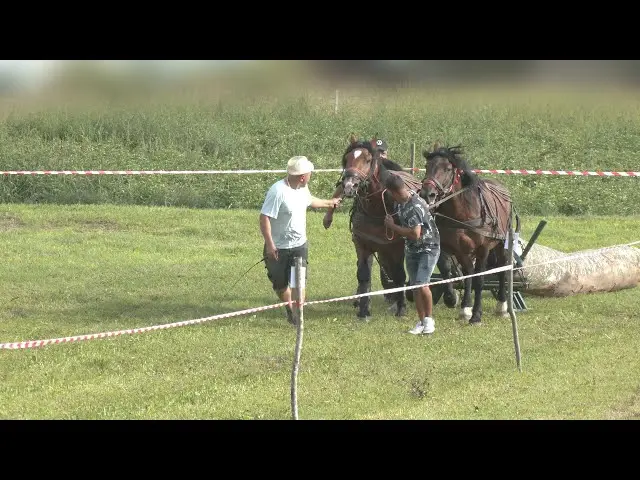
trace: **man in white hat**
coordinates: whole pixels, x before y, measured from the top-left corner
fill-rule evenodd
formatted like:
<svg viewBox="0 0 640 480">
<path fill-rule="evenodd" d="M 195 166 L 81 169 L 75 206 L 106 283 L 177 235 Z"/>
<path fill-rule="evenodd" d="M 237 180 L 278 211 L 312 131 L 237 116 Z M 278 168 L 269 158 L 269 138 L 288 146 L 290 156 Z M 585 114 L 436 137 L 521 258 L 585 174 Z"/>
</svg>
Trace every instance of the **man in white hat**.
<svg viewBox="0 0 640 480">
<path fill-rule="evenodd" d="M 302 257 L 305 270 L 305 279 L 308 254 L 308 245 L 306 231 L 306 217 L 307 207 L 336 209 L 341 203 L 341 198 L 319 199 L 310 194 L 308 186 L 314 167 L 306 156 L 294 156 L 287 163 L 287 177 L 273 184 L 267 192 L 261 211 L 259 220 L 261 232 L 264 238 L 264 248 L 263 253 L 268 276 L 276 293 L 281 301 L 290 303 L 286 307 L 288 321 L 295 326 L 298 317 L 291 308 L 292 295 L 297 297 L 297 289 L 290 288 L 291 269 L 295 257 Z M 304 303 L 304 288 L 300 288 L 301 298 Z"/>
</svg>

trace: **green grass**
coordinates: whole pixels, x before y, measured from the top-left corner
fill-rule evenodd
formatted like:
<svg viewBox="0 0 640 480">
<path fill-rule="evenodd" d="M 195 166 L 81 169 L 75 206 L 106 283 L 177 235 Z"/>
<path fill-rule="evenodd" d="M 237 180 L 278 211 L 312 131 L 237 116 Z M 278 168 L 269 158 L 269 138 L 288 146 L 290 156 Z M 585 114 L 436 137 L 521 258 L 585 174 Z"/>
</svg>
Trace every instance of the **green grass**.
<svg viewBox="0 0 640 480">
<path fill-rule="evenodd" d="M 368 138 L 377 133 L 390 143 L 390 157 L 408 167 L 411 142 L 416 142 L 416 166 L 424 167 L 421 151 L 437 140 L 450 144 L 463 144 L 473 168 L 595 170 L 639 170 L 640 138 L 640 102 L 636 91 L 621 92 L 555 91 L 503 89 L 449 90 L 363 90 L 341 92 L 339 112 L 334 114 L 332 92 L 314 91 L 276 98 L 268 97 L 227 98 L 206 102 L 198 98 L 183 102 L 158 100 L 133 106 L 114 105 L 90 108 L 53 107 L 27 112 L 17 109 L 5 112 L 0 126 L 0 168 L 7 170 L 79 170 L 90 169 L 121 170 L 282 169 L 290 156 L 301 154 L 309 156 L 318 168 L 338 168 L 350 131 Z M 27 177 L 5 176 L 0 179 L 0 203 L 126 204 L 213 208 L 256 208 L 262 203 L 264 192 L 279 174 L 237 175 L 54 177 Z M 616 178 L 531 176 L 527 177 L 495 175 L 512 190 L 519 212 L 531 215 L 640 214 L 639 178 Z M 318 193 L 331 194 L 338 175 L 334 173 L 318 173 L 314 179 Z"/>
<path fill-rule="evenodd" d="M 638 288 L 610 293 L 582 295 L 559 299 L 525 296 L 529 310 L 518 315 L 523 372 L 517 371 L 510 321 L 486 315 L 482 327 L 473 328 L 456 320 L 457 312 L 438 304 L 435 309 L 437 332 L 430 338 L 416 338 L 406 333 L 414 323 L 413 313 L 401 320 L 389 315 L 380 296 L 373 297 L 373 319 L 367 324 L 359 323 L 349 302 L 310 305 L 305 309 L 304 336 L 298 385 L 300 419 L 624 419 L 640 416 L 639 369 Z M 12 204 L 0 206 L 0 231 L 5 259 L 0 266 L 0 342 L 43 339 L 163 324 L 277 303 L 261 264 L 250 270 L 233 293 L 229 286 L 260 258 L 262 244 L 255 210 L 219 210 L 132 206 L 82 205 L 64 206 Z M 0 351 L 0 419 L 290 419 L 290 381 L 296 334 L 279 309 L 249 315 L 154 332 L 24 350 Z M 356 290 L 355 259 L 345 215 L 337 214 L 330 230 L 321 228 L 322 211 L 308 213 L 310 248 L 308 301 L 350 295 Z M 550 216 L 538 243 L 568 252 L 634 241 L 640 228 L 640 217 L 586 217 Z M 529 237 L 541 217 L 524 216 L 523 235 Z M 374 268 L 374 289 L 382 288 Z M 488 292 L 486 313 L 494 304 Z"/>
</svg>

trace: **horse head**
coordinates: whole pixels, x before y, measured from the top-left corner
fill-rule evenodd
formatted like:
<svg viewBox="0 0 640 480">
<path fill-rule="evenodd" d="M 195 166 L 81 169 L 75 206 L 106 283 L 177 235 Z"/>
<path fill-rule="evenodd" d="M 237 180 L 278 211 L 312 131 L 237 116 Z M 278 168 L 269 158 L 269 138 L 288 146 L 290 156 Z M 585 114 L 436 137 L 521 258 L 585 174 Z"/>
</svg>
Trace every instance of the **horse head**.
<svg viewBox="0 0 640 480">
<path fill-rule="evenodd" d="M 422 182 L 422 186 L 419 194 L 430 205 L 450 194 L 460 188 L 470 185 L 476 177 L 467 164 L 463 157 L 463 151 L 461 145 L 453 147 L 443 147 L 437 141 L 432 147 L 431 151 L 424 151 L 423 155 L 426 160 L 426 173 Z"/>
<path fill-rule="evenodd" d="M 374 151 L 371 142 L 360 140 L 352 133 L 349 138 L 349 144 L 342 158 L 342 166 L 344 170 L 341 183 L 343 188 L 343 193 L 346 198 L 354 198 L 359 189 L 366 187 L 376 173 L 377 166 L 377 162 L 374 156 Z"/>
</svg>

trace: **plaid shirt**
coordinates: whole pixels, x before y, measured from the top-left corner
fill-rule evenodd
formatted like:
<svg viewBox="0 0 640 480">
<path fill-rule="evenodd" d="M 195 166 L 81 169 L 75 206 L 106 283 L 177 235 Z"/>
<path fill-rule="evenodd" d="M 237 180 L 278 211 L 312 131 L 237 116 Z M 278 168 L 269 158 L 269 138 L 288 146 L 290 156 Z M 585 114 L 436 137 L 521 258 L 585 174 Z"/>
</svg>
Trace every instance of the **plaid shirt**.
<svg viewBox="0 0 640 480">
<path fill-rule="evenodd" d="M 431 214 L 424 199 L 419 196 L 415 192 L 411 192 L 411 198 L 404 204 L 398 205 L 396 210 L 400 226 L 412 228 L 418 225 L 422 225 L 420 237 L 416 240 L 405 238 L 405 246 L 406 250 L 414 253 L 427 252 L 434 248 L 439 248 L 440 244 L 440 236 L 434 218 Z"/>
</svg>

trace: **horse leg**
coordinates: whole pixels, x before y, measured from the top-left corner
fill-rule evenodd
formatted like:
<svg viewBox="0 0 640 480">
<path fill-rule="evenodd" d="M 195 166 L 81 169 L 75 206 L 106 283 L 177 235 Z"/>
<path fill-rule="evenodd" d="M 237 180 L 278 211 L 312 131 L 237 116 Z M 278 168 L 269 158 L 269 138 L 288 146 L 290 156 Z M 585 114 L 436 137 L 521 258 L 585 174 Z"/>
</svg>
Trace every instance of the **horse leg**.
<svg viewBox="0 0 640 480">
<path fill-rule="evenodd" d="M 366 259 L 368 267 L 368 268 L 371 272 L 372 269 L 373 263 L 373 257 L 370 253 L 368 257 L 367 258 L 366 254 L 363 254 Z M 360 300 L 363 298 L 368 298 L 366 297 L 362 297 L 360 298 L 354 299 L 353 304 L 354 308 L 359 308 L 360 304 Z M 360 257 L 358 256 L 357 265 L 357 272 L 358 272 L 360 264 Z M 362 293 L 357 288 L 355 294 L 357 294 Z M 356 250 L 357 256 L 361 254 L 358 253 L 358 249 L 356 246 Z M 357 278 L 359 278 L 358 275 Z"/>
<path fill-rule="evenodd" d="M 474 301 L 471 319 L 469 321 L 470 324 L 478 325 L 481 323 L 482 311 L 482 297 L 484 281 L 484 275 L 478 275 L 473 278 Z M 489 251 L 486 249 L 480 249 L 476 254 L 475 273 L 479 274 L 486 270 L 487 259 Z"/>
<path fill-rule="evenodd" d="M 390 289 L 395 287 L 394 283 L 391 277 L 391 272 L 388 271 L 387 266 L 383 267 L 381 262 L 379 266 L 380 268 L 380 278 L 383 289 Z M 394 294 L 383 294 L 384 298 L 387 303 L 393 304 L 394 300 Z"/>
<path fill-rule="evenodd" d="M 495 312 L 496 316 L 503 317 L 508 317 L 507 293 L 506 290 L 506 279 L 507 271 L 502 271 L 497 274 L 499 282 L 497 296 L 497 303 Z M 495 267 L 507 265 L 506 252 L 503 244 L 500 244 L 494 249 L 497 260 Z"/>
<path fill-rule="evenodd" d="M 366 250 L 358 247 L 357 275 L 358 285 L 357 294 L 369 293 L 371 288 L 372 255 L 372 252 Z M 370 304 L 371 301 L 370 296 L 364 296 L 359 298 L 359 306 L 357 316 L 360 320 L 367 320 L 371 317 Z"/>
<path fill-rule="evenodd" d="M 442 293 L 445 305 L 449 308 L 455 308 L 458 302 L 459 298 L 457 291 L 454 287 L 452 282 L 448 282 L 448 283 L 437 285 L 436 286 Z M 451 258 L 449 254 L 441 252 L 437 264 L 438 268 L 443 280 L 447 280 L 452 278 L 451 272 L 452 268 Z M 435 291 L 434 294 L 434 304 L 436 303 L 435 296 Z"/>
<path fill-rule="evenodd" d="M 402 244 L 401 247 L 384 256 L 379 256 L 384 265 L 384 269 L 391 275 L 393 283 L 391 288 L 405 287 L 406 278 L 406 274 L 404 266 L 404 247 Z M 401 291 L 390 294 L 394 301 L 395 313 L 395 317 L 402 317 L 406 315 L 406 309 L 405 292 Z"/>
<path fill-rule="evenodd" d="M 464 288 L 463 297 L 461 303 L 461 308 L 459 316 L 461 319 L 468 320 L 472 319 L 471 297 L 473 277 L 464 279 Z M 472 257 L 466 254 L 461 254 L 455 258 L 457 258 L 462 270 L 462 274 L 465 276 L 470 274 L 474 271 L 474 267 Z"/>
</svg>

